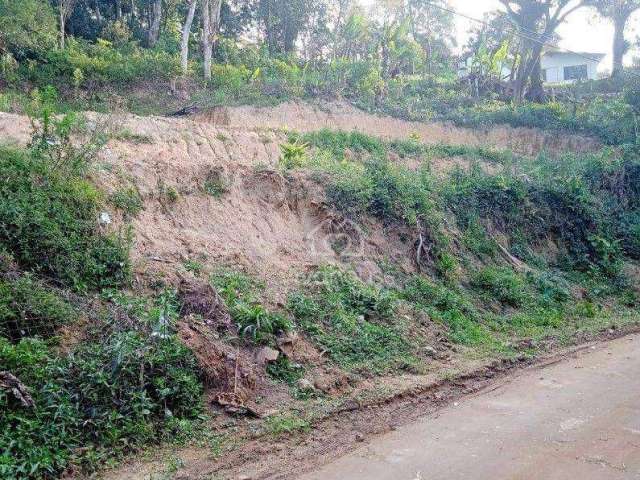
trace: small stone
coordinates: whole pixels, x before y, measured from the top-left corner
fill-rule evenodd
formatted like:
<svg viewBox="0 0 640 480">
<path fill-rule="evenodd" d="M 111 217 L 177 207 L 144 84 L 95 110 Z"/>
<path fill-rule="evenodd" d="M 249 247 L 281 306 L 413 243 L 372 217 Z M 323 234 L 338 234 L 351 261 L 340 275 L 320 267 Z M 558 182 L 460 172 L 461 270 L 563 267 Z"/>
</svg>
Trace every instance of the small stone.
<svg viewBox="0 0 640 480">
<path fill-rule="evenodd" d="M 303 378 L 302 378 L 297 381 L 297 386 L 299 389 L 304 391 L 315 390 L 315 388 L 312 382 L 307 379 Z"/>
<path fill-rule="evenodd" d="M 112 223 L 111 217 L 110 216 L 108 212 L 101 212 L 99 216 L 99 223 L 103 225 L 108 225 Z"/>
<path fill-rule="evenodd" d="M 429 356 L 434 358 L 438 357 L 438 353 L 436 349 L 430 346 L 426 346 L 425 348 L 424 346 L 424 352 Z"/>
<path fill-rule="evenodd" d="M 258 364 L 263 365 L 267 363 L 275 362 L 278 358 L 280 354 L 278 350 L 273 349 L 269 347 L 264 347 L 257 353 L 256 358 Z"/>
<path fill-rule="evenodd" d="M 252 477 L 248 475 L 241 475 L 237 477 L 237 480 L 252 480 Z"/>
<path fill-rule="evenodd" d="M 358 433 L 355 436 L 356 443 L 357 442 L 364 442 L 364 436 L 362 434 Z"/>
</svg>

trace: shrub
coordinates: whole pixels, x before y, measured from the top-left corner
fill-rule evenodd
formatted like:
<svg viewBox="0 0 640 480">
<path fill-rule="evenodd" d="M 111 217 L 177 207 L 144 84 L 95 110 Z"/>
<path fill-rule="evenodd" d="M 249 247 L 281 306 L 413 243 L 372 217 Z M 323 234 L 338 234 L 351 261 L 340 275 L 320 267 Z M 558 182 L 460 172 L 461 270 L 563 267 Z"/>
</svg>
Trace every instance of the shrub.
<svg viewBox="0 0 640 480">
<path fill-rule="evenodd" d="M 52 290 L 43 286 L 32 277 L 28 275 L 11 278 L 0 279 L 0 335 L 15 341 L 26 336 L 36 336 L 47 337 L 55 334 L 56 328 L 72 321 L 78 316 L 75 309 Z"/>
<path fill-rule="evenodd" d="M 304 283 L 304 292 L 294 292 L 289 299 L 288 308 L 299 324 L 328 354 L 337 363 L 346 369 L 367 372 L 380 373 L 406 367 L 414 362 L 411 346 L 406 337 L 406 332 L 402 324 L 392 317 L 396 307 L 396 299 L 392 293 L 361 282 L 353 274 L 341 271 L 332 267 L 323 267 Z"/>
<path fill-rule="evenodd" d="M 281 155 L 279 161 L 279 165 L 286 170 L 288 170 L 302 166 L 306 158 L 307 154 L 308 144 L 296 141 L 292 142 L 288 142 L 280 145 Z"/>
<path fill-rule="evenodd" d="M 211 281 L 225 301 L 233 320 L 236 324 L 241 335 L 250 338 L 257 343 L 266 343 L 273 342 L 275 334 L 288 331 L 293 328 L 292 322 L 283 314 L 270 311 L 258 301 L 256 293 L 264 289 L 263 285 L 244 274 L 228 270 L 220 270 L 212 274 Z"/>
<path fill-rule="evenodd" d="M 79 175 L 52 171 L 49 164 L 44 158 L 14 149 L 0 148 L 0 169 L 3 173 L 0 183 L 0 244 L 12 254 L 20 267 L 34 272 L 51 276 L 62 284 L 81 290 L 121 285 L 129 278 L 128 246 L 125 241 L 99 231 L 97 222 L 101 203 L 101 195 L 91 184 Z"/>
<path fill-rule="evenodd" d="M 124 213 L 126 217 L 136 217 L 144 208 L 143 201 L 139 191 L 133 186 L 119 189 L 112 194 L 110 196 L 109 200 L 113 205 Z"/>
<path fill-rule="evenodd" d="M 484 268 L 473 275 L 471 281 L 471 285 L 486 296 L 489 300 L 494 299 L 506 305 L 513 307 L 519 307 L 523 306 L 530 300 L 531 296 L 526 280 L 511 269 L 507 267 L 491 267 Z"/>
<path fill-rule="evenodd" d="M 171 419 L 196 419 L 203 409 L 197 400 L 203 391 L 197 376 L 198 367 L 193 355 L 173 338 L 162 340 L 147 338 L 136 332 L 123 332 L 105 341 L 84 345 L 67 357 L 56 357 L 42 341 L 26 338 L 12 346 L 6 339 L 0 338 L 0 364 L 28 386 L 35 403 L 33 408 L 22 407 L 4 390 L 0 390 L 0 406 L 4 414 L 0 417 L 0 443 L 4 446 L 0 454 L 0 473 L 5 479 L 54 478 L 73 464 L 79 464 L 88 470 L 125 452 L 136 450 L 144 443 L 157 440 L 159 435 L 176 425 Z"/>
</svg>

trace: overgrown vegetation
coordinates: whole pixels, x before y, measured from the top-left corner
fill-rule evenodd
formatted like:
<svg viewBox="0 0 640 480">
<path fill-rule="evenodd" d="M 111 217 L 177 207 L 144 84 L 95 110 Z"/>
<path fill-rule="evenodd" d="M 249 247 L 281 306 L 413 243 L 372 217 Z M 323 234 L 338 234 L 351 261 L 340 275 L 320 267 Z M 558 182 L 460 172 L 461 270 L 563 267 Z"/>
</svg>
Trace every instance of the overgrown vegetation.
<svg viewBox="0 0 640 480">
<path fill-rule="evenodd" d="M 99 224 L 106 200 L 86 177 L 101 141 L 82 128 L 82 121 L 74 115 L 57 115 L 46 92 L 33 98 L 32 140 L 28 149 L 0 147 L 0 282 L 0 370 L 11 373 L 26 389 L 30 401 L 19 398 L 11 389 L 0 388 L 0 445 L 0 476 L 7 479 L 56 478 L 68 469 L 91 471 L 145 445 L 179 433 L 188 423 L 198 422 L 202 412 L 199 367 L 192 353 L 175 338 L 174 327 L 178 312 L 174 293 L 163 292 L 153 301 L 142 299 L 130 300 L 116 289 L 129 283 L 128 239 L 108 233 L 108 224 Z M 130 216 L 139 211 L 141 203 L 133 190 L 114 195 L 110 200 Z M 69 325 L 79 337 L 63 347 L 57 344 L 61 326 Z M 88 295 L 110 288 L 101 302 L 89 302 Z"/>
<path fill-rule="evenodd" d="M 13 345 L 0 337 L 0 363 L 29 387 L 35 403 L 33 407 L 20 406 L 8 391 L 0 390 L 0 404 L 4 413 L 0 421 L 3 449 L 0 453 L 0 472 L 6 478 L 53 478 L 73 464 L 92 470 L 102 463 L 115 460 L 118 455 L 131 451 L 164 435 L 168 438 L 179 426 L 178 419 L 189 418 L 196 420 L 202 411 L 198 401 L 202 388 L 196 374 L 198 367 L 191 353 L 173 339 L 155 340 L 137 332 L 121 332 L 103 342 L 83 345 L 67 357 L 59 357 L 40 339 L 24 339 Z"/>
<path fill-rule="evenodd" d="M 310 336 L 336 363 L 349 370 L 378 373 L 409 367 L 415 360 L 412 354 L 412 349 L 407 339 L 407 331 L 394 315 L 396 310 L 396 299 L 393 293 L 364 283 L 352 274 L 332 267 L 323 267 L 304 283 L 304 289 L 291 295 L 288 306 L 296 321 Z"/>
<path fill-rule="evenodd" d="M 505 13 L 495 11 L 489 24 L 479 24 L 461 54 L 454 53 L 454 15 L 440 8 L 446 3 L 402 2 L 392 7 L 376 1 L 369 12 L 354 0 L 338 7 L 334 0 L 314 2 L 298 1 L 286 8 L 279 4 L 268 8 L 265 0 L 212 0 L 214 8 L 219 2 L 223 13 L 215 25 L 206 25 L 200 7 L 189 25 L 189 5 L 162 1 L 138 0 L 127 6 L 102 0 L 72 3 L 70 10 L 43 0 L 24 0 L 19 7 L 9 0 L 0 3 L 0 78 L 10 89 L 0 97 L 0 107 L 21 110 L 19 96 L 29 88 L 55 85 L 63 92 L 64 104 L 70 109 L 108 110 L 113 103 L 141 113 L 162 113 L 183 108 L 182 91 L 188 91 L 197 105 L 204 107 L 244 103 L 272 104 L 292 99 L 346 98 L 364 109 L 414 120 L 443 120 L 474 127 L 503 124 L 591 135 L 610 145 L 637 143 L 637 72 L 624 75 L 620 64 L 613 79 L 583 82 L 574 87 L 560 88 L 551 100 L 544 95 L 536 67 L 519 68 L 521 62 L 539 62 L 540 52 L 504 27 Z M 200 28 L 206 28 L 217 41 L 210 48 L 198 49 Z M 514 70 L 516 78 L 510 83 L 500 79 L 505 67 Z M 122 132 L 125 140 L 146 143 L 149 139 Z M 467 76 L 459 79 L 461 60 L 465 62 Z M 244 42 L 249 32 L 256 42 Z M 518 78 L 524 70 L 530 78 Z M 292 26 L 285 35 L 283 24 Z M 508 20 L 518 24 L 520 17 Z"/>
<path fill-rule="evenodd" d="M 423 366 L 453 352 L 465 355 L 515 355 L 535 351 L 536 343 L 574 338 L 578 332 L 614 327 L 620 314 L 636 315 L 640 300 L 623 267 L 640 260 L 640 154 L 638 150 L 639 86 L 635 75 L 624 76 L 619 64 L 614 79 L 583 82 L 554 90 L 553 99 L 545 97 L 538 72 L 539 54 L 519 36 L 500 30 L 501 14 L 475 32 L 460 58 L 453 53 L 453 18 L 441 2 L 374 2 L 371 12 L 350 1 L 211 0 L 208 5 L 222 14 L 207 17 L 196 3 L 157 0 L 56 2 L 0 0 L 0 110 L 28 114 L 33 133 L 27 149 L 0 145 L 0 370 L 15 375 L 33 403 L 0 387 L 0 478 L 56 478 L 67 472 L 89 472 L 158 441 L 192 438 L 201 423 L 203 386 L 196 357 L 178 340 L 179 300 L 168 280 L 161 277 L 132 292 L 127 223 L 145 208 L 139 190 L 129 182 L 106 196 L 89 180 L 96 152 L 110 139 L 139 145 L 153 143 L 155 138 L 125 129 L 109 134 L 96 120 L 86 121 L 77 111 L 122 109 L 140 113 L 186 113 L 210 106 L 244 104 L 270 105 L 289 100 L 312 99 L 320 106 L 329 99 L 344 99 L 365 110 L 417 121 L 446 121 L 476 129 L 500 124 L 591 136 L 614 148 L 591 154 L 528 158 L 492 148 L 423 143 L 418 132 L 390 141 L 357 132 L 324 130 L 292 134 L 280 147 L 279 167 L 285 172 L 304 168 L 325 188 L 327 203 L 355 228 L 382 228 L 404 245 L 414 268 L 403 261 L 366 283 L 347 267 L 321 266 L 300 280 L 283 306 L 271 300 L 263 282 L 241 272 L 219 268 L 208 278 L 226 305 L 236 328 L 213 332 L 215 339 L 249 351 L 278 344 L 294 328 L 350 378 L 420 371 Z M 287 386 L 297 405 L 323 394 L 309 383 L 315 365 L 297 363 L 283 352 L 263 373 Z M 309 430 L 308 417 L 295 409 L 266 417 L 263 430 L 273 436 Z M 213 170 L 198 179 L 197 191 L 218 199 L 231 190 L 224 170 Z M 166 213 L 193 193 L 159 179 L 155 196 Z M 201 278 L 211 267 L 185 256 L 179 268 Z M 125 225 L 116 232 L 109 210 L 116 209 Z M 504 65 L 515 70 L 514 83 L 501 80 Z M 441 159 L 455 159 L 458 168 L 439 171 Z M 175 456 L 167 469 L 174 474 L 181 462 Z M 228 136 L 219 131 L 215 139 L 227 144 Z M 457 75 L 462 60 L 469 76 Z M 193 4 L 194 24 L 185 22 Z"/>
<path fill-rule="evenodd" d="M 241 336 L 258 343 L 268 343 L 273 341 L 276 334 L 291 330 L 293 326 L 290 320 L 283 314 L 266 308 L 259 300 L 258 293 L 265 288 L 261 283 L 242 273 L 226 269 L 222 269 L 212 274 L 211 281 L 223 298 L 238 329 Z"/>
</svg>

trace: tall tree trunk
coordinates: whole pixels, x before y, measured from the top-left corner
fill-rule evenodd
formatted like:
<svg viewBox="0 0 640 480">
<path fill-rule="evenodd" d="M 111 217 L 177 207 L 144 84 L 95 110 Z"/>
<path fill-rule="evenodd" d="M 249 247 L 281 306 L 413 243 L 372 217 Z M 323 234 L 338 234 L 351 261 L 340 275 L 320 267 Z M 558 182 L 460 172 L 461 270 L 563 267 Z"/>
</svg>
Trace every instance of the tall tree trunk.
<svg viewBox="0 0 640 480">
<path fill-rule="evenodd" d="M 613 64 L 612 77 L 619 77 L 623 72 L 623 62 L 624 56 L 627 50 L 627 44 L 625 40 L 624 33 L 625 28 L 628 17 L 616 16 L 614 19 L 614 29 L 613 52 Z"/>
<path fill-rule="evenodd" d="M 65 10 L 66 6 L 64 1 L 60 0 L 59 9 L 59 25 L 60 29 L 59 36 L 59 45 L 60 49 L 65 49 L 65 40 L 66 18 Z"/>
<path fill-rule="evenodd" d="M 147 46 L 151 48 L 155 46 L 159 38 L 159 34 L 162 16 L 162 0 L 154 0 L 152 6 L 151 16 L 149 29 L 148 34 L 147 42 Z"/>
<path fill-rule="evenodd" d="M 527 99 L 534 102 L 542 102 L 545 96 L 542 79 L 541 58 L 541 54 L 542 46 L 538 51 L 534 53 L 534 58 L 532 58 L 531 72 L 529 76 L 530 80 L 529 89 L 527 93 Z"/>
<path fill-rule="evenodd" d="M 204 77 L 207 81 L 211 79 L 211 65 L 213 49 L 217 34 L 220 18 L 222 0 L 203 0 L 202 12 L 203 22 L 203 58 Z"/>
<path fill-rule="evenodd" d="M 95 3 L 95 9 L 96 19 L 99 24 L 102 24 L 103 19 L 102 14 L 100 8 L 100 4 L 99 0 L 96 0 Z M 120 18 L 119 16 L 118 19 Z"/>
<path fill-rule="evenodd" d="M 195 14 L 197 0 L 190 0 L 189 9 L 183 27 L 182 31 L 181 44 L 181 66 L 183 74 L 186 75 L 188 71 L 189 41 L 191 28 Z"/>
</svg>

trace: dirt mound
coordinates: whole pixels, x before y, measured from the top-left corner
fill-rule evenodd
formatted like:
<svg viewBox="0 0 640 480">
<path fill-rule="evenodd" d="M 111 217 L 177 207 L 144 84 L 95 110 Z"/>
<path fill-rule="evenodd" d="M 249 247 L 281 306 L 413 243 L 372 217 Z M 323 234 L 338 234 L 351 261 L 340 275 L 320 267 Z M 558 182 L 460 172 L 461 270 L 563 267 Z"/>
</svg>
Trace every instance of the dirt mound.
<svg viewBox="0 0 640 480">
<path fill-rule="evenodd" d="M 220 107 L 195 114 L 191 118 L 199 122 L 229 128 L 256 128 L 289 129 L 302 132 L 313 131 L 325 128 L 351 131 L 355 130 L 368 134 L 385 138 L 402 139 L 416 133 L 423 142 L 433 144 L 440 143 L 495 147 L 509 149 L 521 154 L 530 155 L 536 154 L 543 150 L 552 153 L 559 153 L 567 151 L 586 152 L 599 148 L 599 142 L 586 137 L 545 132 L 535 129 L 504 126 L 475 130 L 457 127 L 450 124 L 433 122 L 429 123 L 407 121 L 395 118 L 370 114 L 362 111 L 344 102 L 333 102 L 315 106 L 307 103 L 291 102 L 274 107 Z"/>
</svg>

